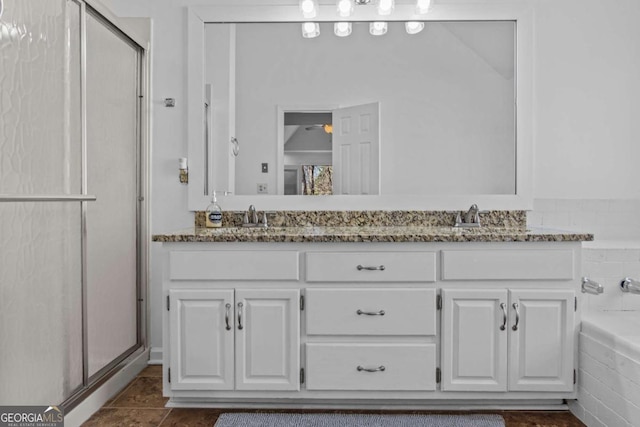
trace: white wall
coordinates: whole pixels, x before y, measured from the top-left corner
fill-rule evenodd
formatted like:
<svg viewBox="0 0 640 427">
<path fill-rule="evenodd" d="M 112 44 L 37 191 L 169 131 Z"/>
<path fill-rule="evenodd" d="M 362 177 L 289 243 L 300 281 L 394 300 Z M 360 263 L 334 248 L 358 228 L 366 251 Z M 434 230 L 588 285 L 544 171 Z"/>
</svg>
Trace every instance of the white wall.
<svg viewBox="0 0 640 427">
<path fill-rule="evenodd" d="M 535 109 L 534 138 L 535 143 L 534 192 L 536 198 L 585 198 L 604 199 L 640 197 L 640 179 L 635 175 L 640 157 L 640 46 L 640 3 L 636 0 L 536 0 L 534 82 Z"/>
<path fill-rule="evenodd" d="M 633 176 L 640 156 L 640 119 L 640 26 L 640 3 L 636 0 L 529 0 L 535 9 L 534 74 L 535 104 L 534 109 L 535 179 L 534 196 L 548 198 L 640 198 L 640 180 Z M 185 6 L 202 4 L 205 0 L 111 0 L 115 14 L 153 18 L 153 91 L 154 95 L 152 232 L 161 233 L 192 225 L 193 215 L 187 211 L 187 188 L 178 183 L 177 158 L 187 155 L 186 126 L 186 51 Z M 157 257 L 159 244 L 153 244 L 151 306 L 151 346 L 161 348 L 161 277 L 163 260 Z M 255 4 L 255 0 L 207 0 L 210 5 Z M 171 109 L 161 106 L 164 97 L 176 97 L 178 107 Z M 298 4 L 293 0 L 272 0 L 272 4 Z"/>
</svg>

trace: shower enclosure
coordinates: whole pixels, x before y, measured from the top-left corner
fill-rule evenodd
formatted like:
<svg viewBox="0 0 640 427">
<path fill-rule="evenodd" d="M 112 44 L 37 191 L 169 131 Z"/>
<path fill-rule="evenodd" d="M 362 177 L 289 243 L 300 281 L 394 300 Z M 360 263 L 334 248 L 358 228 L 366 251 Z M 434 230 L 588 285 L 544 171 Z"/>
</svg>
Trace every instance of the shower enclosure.
<svg viewBox="0 0 640 427">
<path fill-rule="evenodd" d="M 90 0 L 4 0 L 0 26 L 0 379 L 0 405 L 63 405 L 67 410 L 124 361 L 144 349 L 144 283 L 146 279 L 145 164 L 145 49 L 90 6 Z"/>
</svg>

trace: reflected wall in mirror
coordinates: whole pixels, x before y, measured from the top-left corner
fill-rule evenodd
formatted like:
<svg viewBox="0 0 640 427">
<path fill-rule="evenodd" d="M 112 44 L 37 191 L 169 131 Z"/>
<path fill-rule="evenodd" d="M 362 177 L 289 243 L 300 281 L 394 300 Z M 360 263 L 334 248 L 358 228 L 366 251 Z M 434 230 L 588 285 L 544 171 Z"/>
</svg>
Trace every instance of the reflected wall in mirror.
<svg viewBox="0 0 640 427">
<path fill-rule="evenodd" d="M 313 39 L 302 39 L 300 23 L 205 24 L 205 82 L 212 85 L 209 177 L 213 188 L 232 191 L 239 195 L 256 194 L 265 183 L 269 194 L 302 194 L 304 173 L 287 149 L 291 130 L 287 128 L 285 114 L 296 112 L 332 112 L 333 132 L 330 147 L 321 148 L 325 160 L 308 161 L 306 166 L 332 166 L 332 194 L 431 195 L 511 195 L 516 194 L 515 21 L 431 21 L 419 34 L 407 35 L 402 22 L 390 23 L 387 34 L 379 37 L 370 36 L 367 22 L 354 22 L 352 35 L 344 38 L 333 36 L 333 23 L 320 23 L 321 36 Z M 346 131 L 340 127 L 343 117 L 336 122 L 336 112 L 367 104 L 376 106 L 375 118 L 349 124 L 349 131 L 367 127 L 377 133 L 377 142 L 363 149 L 363 141 L 354 142 L 349 150 L 335 141 Z M 237 157 L 231 155 L 229 141 L 235 135 L 242 147 Z M 263 172 L 262 163 L 268 163 L 268 173 Z M 327 124 L 320 120 L 311 125 Z"/>
</svg>

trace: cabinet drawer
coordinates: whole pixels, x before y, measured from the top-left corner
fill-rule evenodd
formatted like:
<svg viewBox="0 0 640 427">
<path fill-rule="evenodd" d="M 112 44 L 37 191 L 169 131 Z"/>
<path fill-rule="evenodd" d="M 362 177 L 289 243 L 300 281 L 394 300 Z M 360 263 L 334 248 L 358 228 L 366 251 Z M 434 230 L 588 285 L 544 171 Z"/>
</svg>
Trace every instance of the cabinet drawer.
<svg viewBox="0 0 640 427">
<path fill-rule="evenodd" d="M 171 251 L 169 255 L 170 280 L 299 280 L 299 259 L 297 251 Z"/>
<path fill-rule="evenodd" d="M 419 390 L 428 391 L 435 390 L 436 384 L 435 372 L 436 368 L 436 357 L 435 344 L 306 344 L 307 388 L 309 390 Z M 375 370 L 369 373 L 367 369 Z"/>
<path fill-rule="evenodd" d="M 349 252 L 342 253 L 334 252 L 328 253 L 312 252 L 306 254 L 306 281 L 311 282 L 434 282 L 436 278 L 436 255 L 432 252 Z"/>
<path fill-rule="evenodd" d="M 571 280 L 574 276 L 574 258 L 572 250 L 496 250 L 462 251 L 442 251 L 442 280 Z"/>
<path fill-rule="evenodd" d="M 434 289 L 319 289 L 306 289 L 306 329 L 308 335 L 436 335 L 436 294 Z"/>
</svg>

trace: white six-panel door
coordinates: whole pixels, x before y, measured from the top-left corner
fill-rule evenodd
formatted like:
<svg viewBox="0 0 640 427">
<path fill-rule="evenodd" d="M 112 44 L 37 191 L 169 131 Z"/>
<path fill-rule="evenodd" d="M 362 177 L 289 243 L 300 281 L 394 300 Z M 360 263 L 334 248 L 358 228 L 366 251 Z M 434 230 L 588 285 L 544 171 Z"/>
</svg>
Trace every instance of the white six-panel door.
<svg viewBox="0 0 640 427">
<path fill-rule="evenodd" d="M 510 290 L 510 301 L 511 320 L 514 325 L 510 328 L 509 361 L 509 390 L 520 391 L 573 391 L 574 341 L 574 292 L 570 290 Z M 518 308 L 519 320 L 515 331 L 515 307 Z"/>
<path fill-rule="evenodd" d="M 332 138 L 333 194 L 379 194 L 379 141 L 380 137 L 379 126 L 379 102 L 337 109 L 332 112 L 332 121 L 334 129 Z"/>
<path fill-rule="evenodd" d="M 300 352 L 300 293 L 298 289 L 275 290 L 237 289 L 236 297 L 236 390 L 299 390 Z"/>
<path fill-rule="evenodd" d="M 449 391 L 507 391 L 507 347 L 506 306 L 508 299 L 507 290 L 484 290 L 442 289 L 443 302 L 442 315 L 442 390 Z"/>
<path fill-rule="evenodd" d="M 176 390 L 232 390 L 234 386 L 234 324 L 233 320 L 234 290 L 170 290 L 171 378 L 171 389 Z"/>
</svg>

